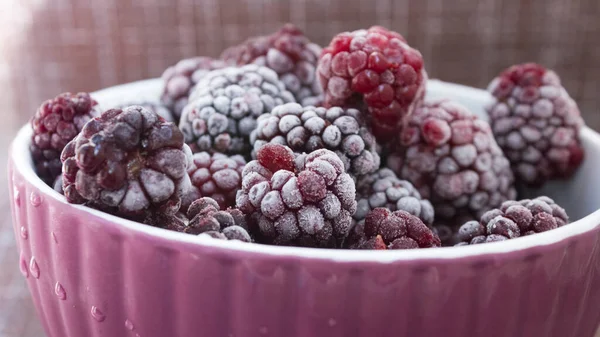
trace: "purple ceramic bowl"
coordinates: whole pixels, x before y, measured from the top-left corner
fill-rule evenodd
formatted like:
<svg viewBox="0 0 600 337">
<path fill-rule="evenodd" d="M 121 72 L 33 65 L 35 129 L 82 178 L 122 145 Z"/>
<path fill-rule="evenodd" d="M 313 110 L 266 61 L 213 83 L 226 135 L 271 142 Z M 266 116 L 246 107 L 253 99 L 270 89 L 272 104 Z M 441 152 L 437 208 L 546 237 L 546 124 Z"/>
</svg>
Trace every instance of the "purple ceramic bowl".
<svg viewBox="0 0 600 337">
<path fill-rule="evenodd" d="M 588 157 L 575 177 L 567 182 L 552 183 L 543 191 L 531 192 L 547 194 L 566 207 L 574 222 L 567 226 L 548 232 L 504 242 L 473 246 L 405 251 L 349 251 L 266 246 L 201 238 L 141 225 L 88 208 L 70 204 L 34 175 L 28 149 L 31 128 L 24 126 L 12 145 L 9 166 L 9 176 L 14 228 L 20 251 L 20 267 L 30 289 L 39 316 L 49 337 L 172 337 L 252 337 L 256 336 L 297 337 L 361 337 L 394 336 L 417 337 L 488 337 L 493 336 L 522 337 L 592 337 L 600 319 L 599 205 L 600 201 L 600 135 L 586 128 L 581 132 Z M 485 91 L 430 80 L 428 97 L 448 96 L 461 102 L 480 115 L 489 97 Z M 102 106 L 117 104 L 121 100 L 146 95 L 158 97 L 161 81 L 151 80 L 107 89 L 94 94 Z"/>
</svg>

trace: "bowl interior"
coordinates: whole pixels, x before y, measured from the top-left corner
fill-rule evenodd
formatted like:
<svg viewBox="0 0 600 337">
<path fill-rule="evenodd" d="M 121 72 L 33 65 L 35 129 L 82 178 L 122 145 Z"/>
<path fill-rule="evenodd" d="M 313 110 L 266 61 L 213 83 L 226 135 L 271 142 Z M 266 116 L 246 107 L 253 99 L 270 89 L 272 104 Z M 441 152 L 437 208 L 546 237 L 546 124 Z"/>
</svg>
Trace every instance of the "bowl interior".
<svg viewBox="0 0 600 337">
<path fill-rule="evenodd" d="M 448 247 L 419 250 L 378 252 L 379 251 L 354 251 L 271 246 L 207 239 L 169 231 L 139 224 L 82 206 L 67 204 L 64 198 L 43 183 L 34 173 L 28 149 L 31 135 L 30 126 L 26 125 L 21 129 L 12 146 L 12 159 L 27 181 L 44 193 L 65 203 L 65 207 L 74 207 L 93 216 L 109 218 L 115 226 L 124 226 L 134 231 L 149 234 L 161 239 L 239 250 L 261 254 L 292 255 L 310 258 L 319 258 L 344 262 L 361 261 L 391 262 L 397 260 L 425 258 L 450 258 L 503 253 L 543 245 L 548 245 L 593 229 L 600 224 L 600 211 L 598 211 L 600 198 L 600 176 L 596 172 L 600 166 L 600 135 L 587 127 L 583 128 L 581 135 L 586 154 L 586 158 L 577 173 L 569 181 L 554 181 L 540 189 L 523 191 L 525 197 L 547 195 L 565 207 L 573 223 L 552 231 L 503 242 L 463 247 Z M 104 110 L 126 102 L 157 101 L 162 89 L 162 82 L 157 78 L 103 89 L 92 94 Z M 483 90 L 434 80 L 429 80 L 426 99 L 450 98 L 460 102 L 482 118 L 486 118 L 484 107 L 492 100 L 487 92 Z"/>
</svg>

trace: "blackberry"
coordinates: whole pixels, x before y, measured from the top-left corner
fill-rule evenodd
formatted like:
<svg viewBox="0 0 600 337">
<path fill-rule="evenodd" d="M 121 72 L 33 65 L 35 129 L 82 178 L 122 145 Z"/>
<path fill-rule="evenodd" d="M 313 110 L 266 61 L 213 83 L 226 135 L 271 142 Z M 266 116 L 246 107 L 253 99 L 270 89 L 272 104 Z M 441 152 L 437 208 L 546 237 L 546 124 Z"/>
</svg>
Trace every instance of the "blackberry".
<svg viewBox="0 0 600 337">
<path fill-rule="evenodd" d="M 144 108 L 157 114 L 161 117 L 168 122 L 175 122 L 175 119 L 171 110 L 164 105 L 148 101 L 135 102 L 136 101 L 122 104 L 116 107 L 122 109 L 131 106 L 141 106 Z"/>
<path fill-rule="evenodd" d="M 267 67 L 275 71 L 288 90 L 294 95 L 296 101 L 304 105 L 312 105 L 316 106 L 322 104 L 322 90 L 316 78 L 316 65 L 321 52 L 321 47 L 309 40 L 300 29 L 291 24 L 287 24 L 271 35 L 251 38 L 239 45 L 230 48 L 224 51 L 220 58 L 238 65 L 256 64 Z"/>
<path fill-rule="evenodd" d="M 417 217 L 405 211 L 399 210 L 393 212 L 386 208 L 378 207 L 368 213 L 362 225 L 354 230 L 355 240 L 349 247 L 353 249 L 411 249 L 420 248 L 441 247 L 440 239 Z"/>
<path fill-rule="evenodd" d="M 205 197 L 209 197 L 213 199 L 219 204 L 222 210 L 235 205 L 236 192 L 241 188 L 241 174 L 246 162 L 244 158 L 240 155 L 235 155 L 229 156 L 219 153 L 198 152 L 193 155 L 193 165 L 188 171 L 192 183 L 197 189 L 197 195 Z"/>
<path fill-rule="evenodd" d="M 461 226 L 458 232 L 459 245 L 477 244 L 487 242 L 502 241 L 543 232 L 564 226 L 569 222 L 568 216 L 565 210 L 554 202 L 550 197 L 543 196 L 532 199 L 525 199 L 518 201 L 510 200 L 503 203 L 499 208 L 493 209 L 483 214 L 480 221 L 470 221 Z"/>
<path fill-rule="evenodd" d="M 393 171 L 387 168 L 382 168 L 375 172 L 375 173 L 358 178 L 356 185 L 357 210 L 353 217 L 357 221 L 364 220 L 368 213 L 372 210 L 378 207 L 383 207 L 393 211 L 402 210 L 420 218 L 428 226 L 432 225 L 434 218 L 434 210 L 432 205 L 428 200 L 420 198 L 421 196 L 414 186 L 408 181 L 399 179 Z"/>
<path fill-rule="evenodd" d="M 258 126 L 251 135 L 250 139 L 255 154 L 264 144 L 271 143 L 289 146 L 296 153 L 309 153 L 317 149 L 328 149 L 336 153 L 344 164 L 346 171 L 350 174 L 358 176 L 373 172 L 379 168 L 380 160 L 375 139 L 366 127 L 362 126 L 359 110 L 334 107 L 329 109 L 311 107 L 304 107 L 296 103 L 289 103 L 275 107 L 269 114 L 262 114 L 258 119 Z"/>
<path fill-rule="evenodd" d="M 275 72 L 267 68 L 254 65 L 249 65 L 238 68 L 231 67 L 213 71 L 208 74 L 200 81 L 191 95 L 189 104 L 184 109 L 179 125 L 185 136 L 186 141 L 194 152 L 209 151 L 231 154 L 245 154 L 250 152 L 249 135 L 255 129 L 257 124 L 256 120 L 261 114 L 269 112 L 276 106 L 281 104 L 295 101 L 292 95 L 287 91 Z"/>
<path fill-rule="evenodd" d="M 87 121 L 99 114 L 96 101 L 92 99 L 88 93 L 81 92 L 76 94 L 64 93 L 42 103 L 31 120 L 33 132 L 30 146 L 30 150 L 37 174 L 47 184 L 52 186 L 55 180 L 61 173 L 62 165 L 60 159 L 60 155 L 66 144 L 76 137 Z"/>
<path fill-rule="evenodd" d="M 396 143 L 399 151 L 389 156 L 386 164 L 397 173 L 399 178 L 408 180 L 417 188 L 423 198 L 428 199 L 434 206 L 437 221 L 450 226 L 463 224 L 464 219 L 478 218 L 489 209 L 499 206 L 503 201 L 514 199 L 516 194 L 513 184 L 513 177 L 508 160 L 504 156 L 494 139 L 488 124 L 470 113 L 465 107 L 449 100 L 442 100 L 420 106 L 411 117 L 407 125 L 402 131 Z"/>
<path fill-rule="evenodd" d="M 155 113 L 137 105 L 121 109 L 110 109 L 88 122 L 77 137 L 66 146 L 61 155 L 63 166 L 63 187 L 66 199 L 72 203 L 82 203 L 124 217 L 137 220 L 145 219 L 154 214 L 163 212 L 172 214 L 178 211 L 183 199 L 192 186 L 186 171 L 191 163 L 191 152 L 183 140 L 183 135 L 175 124 L 165 121 Z"/>
<path fill-rule="evenodd" d="M 373 26 L 367 30 L 339 33 L 324 50 L 318 64 L 318 77 L 325 94 L 325 106 L 348 106 L 365 105 L 369 115 L 373 133 L 381 143 L 386 143 L 395 136 L 403 124 L 423 98 L 427 76 L 424 68 L 423 59 L 419 51 L 410 47 L 400 34 L 378 26 Z"/>
<path fill-rule="evenodd" d="M 492 129 L 498 143 L 510 161 L 515 175 L 518 181 L 531 186 L 542 186 L 547 180 L 570 177 L 583 161 L 584 153 L 579 136 L 579 132 L 584 123 L 577 105 L 562 86 L 559 78 L 555 72 L 533 62 L 509 67 L 490 83 L 488 90 L 494 97 L 494 101 L 487 109 L 490 117 Z"/>
<path fill-rule="evenodd" d="M 161 95 L 161 102 L 172 111 L 175 123 L 179 121 L 183 108 L 187 105 L 189 95 L 195 84 L 209 72 L 216 69 L 225 68 L 226 64 L 223 60 L 218 60 L 207 57 L 194 57 L 181 60 L 176 64 L 168 68 L 163 72 L 162 77 L 164 84 L 163 91 Z"/>
<path fill-rule="evenodd" d="M 348 234 L 352 224 L 352 215 L 356 209 L 354 180 L 344 171 L 344 164 L 334 152 L 324 149 L 316 150 L 309 154 L 301 155 L 296 158 L 290 148 L 277 144 L 266 144 L 257 151 L 257 159 L 248 163 L 242 172 L 242 188 L 237 195 L 236 205 L 241 211 L 250 216 L 256 227 L 257 241 L 264 243 L 313 247 L 335 247 L 340 245 Z"/>
</svg>

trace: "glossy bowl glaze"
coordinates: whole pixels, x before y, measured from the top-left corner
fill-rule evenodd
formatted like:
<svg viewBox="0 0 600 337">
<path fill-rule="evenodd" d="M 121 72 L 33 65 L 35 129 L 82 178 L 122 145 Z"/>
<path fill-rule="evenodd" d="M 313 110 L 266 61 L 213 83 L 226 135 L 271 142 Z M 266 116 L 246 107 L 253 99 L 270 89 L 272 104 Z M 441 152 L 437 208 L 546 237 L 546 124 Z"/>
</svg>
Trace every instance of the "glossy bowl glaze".
<svg viewBox="0 0 600 337">
<path fill-rule="evenodd" d="M 267 246 L 206 239 L 141 225 L 88 208 L 70 204 L 34 175 L 28 149 L 30 130 L 26 125 L 19 133 L 10 149 L 9 176 L 15 235 L 20 251 L 20 268 L 29 286 L 39 316 L 49 337 L 249 337 L 262 336 L 291 337 L 370 337 L 387 336 L 410 337 L 520 337 L 592 337 L 600 319 L 600 210 L 600 174 L 600 135 L 586 128 L 581 131 L 587 158 L 573 180 L 549 184 L 544 190 L 528 192 L 548 194 L 567 208 L 574 222 L 557 230 L 504 242 L 473 246 L 404 251 L 346 251 Z M 480 115 L 489 97 L 484 91 L 430 80 L 427 97 L 448 97 L 456 99 Z M 108 107 L 126 98 L 157 97 L 161 82 L 150 80 L 107 89 L 94 94 L 103 107 Z"/>
</svg>

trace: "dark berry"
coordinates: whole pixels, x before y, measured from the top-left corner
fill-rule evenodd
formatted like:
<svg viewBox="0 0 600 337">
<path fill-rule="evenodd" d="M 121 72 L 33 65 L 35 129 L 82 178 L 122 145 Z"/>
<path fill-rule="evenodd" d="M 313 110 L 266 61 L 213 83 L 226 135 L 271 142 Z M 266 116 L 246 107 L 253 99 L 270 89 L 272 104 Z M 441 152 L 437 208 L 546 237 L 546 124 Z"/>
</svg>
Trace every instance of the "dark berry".
<svg viewBox="0 0 600 337">
<path fill-rule="evenodd" d="M 410 118 L 407 126 L 403 129 L 395 143 L 397 151 L 388 157 L 387 165 L 397 173 L 399 178 L 408 180 L 417 188 L 423 198 L 427 199 L 434 205 L 436 221 L 451 226 L 459 225 L 470 219 L 477 219 L 485 212 L 516 196 L 510 164 L 495 141 L 488 124 L 472 114 L 463 105 L 447 100 L 437 102 L 427 103 L 419 107 Z"/>
<path fill-rule="evenodd" d="M 60 155 L 66 144 L 76 137 L 87 121 L 99 114 L 96 101 L 92 99 L 88 93 L 63 93 L 50 100 L 45 101 L 38 109 L 31 120 L 31 124 L 33 131 L 30 148 L 37 175 L 48 184 L 52 186 L 56 178 L 61 175 L 61 166 Z"/>
<path fill-rule="evenodd" d="M 250 140 L 255 152 L 266 144 L 271 143 L 285 145 L 291 148 L 296 153 L 309 153 L 315 150 L 325 148 L 334 152 L 341 158 L 347 173 L 358 176 L 374 172 L 380 165 L 380 159 L 375 139 L 368 129 L 362 125 L 362 119 L 358 110 L 335 107 L 328 109 L 311 107 L 303 107 L 296 103 L 288 103 L 274 108 L 270 113 L 261 115 L 258 119 L 258 125 L 256 129 L 251 135 Z"/>
<path fill-rule="evenodd" d="M 291 24 L 287 24 L 271 35 L 251 38 L 239 45 L 230 48 L 223 52 L 221 59 L 240 65 L 255 64 L 267 67 L 275 71 L 288 90 L 294 95 L 296 101 L 304 105 L 318 105 L 322 103 L 322 90 L 316 78 L 316 65 L 321 52 L 321 47 L 309 40 L 300 29 Z"/>
<path fill-rule="evenodd" d="M 515 175 L 518 181 L 531 186 L 539 186 L 551 179 L 566 178 L 573 174 L 583 160 L 584 152 L 579 136 L 579 132 L 584 123 L 577 105 L 561 84 L 559 78 L 555 72 L 533 63 L 526 63 L 512 66 L 504 71 L 490 83 L 488 90 L 494 97 L 494 101 L 487 109 L 490 117 L 492 129 L 498 143 L 510 161 Z"/>
<path fill-rule="evenodd" d="M 352 223 L 352 215 L 356 209 L 354 180 L 344 171 L 344 165 L 336 154 L 326 149 L 322 149 L 298 156 L 295 161 L 296 167 L 290 167 L 294 156 L 290 148 L 276 144 L 268 144 L 258 150 L 257 155 L 258 159 L 247 164 L 242 174 L 242 188 L 237 195 L 237 207 L 253 220 L 257 241 L 264 243 L 313 247 L 335 247 L 340 245 L 349 233 Z"/>
<path fill-rule="evenodd" d="M 66 146 L 61 157 L 63 164 L 63 189 L 68 202 L 81 203 L 125 217 L 135 219 L 143 219 L 155 213 L 163 212 L 173 214 L 178 211 L 185 195 L 190 191 L 191 185 L 187 170 L 191 162 L 191 151 L 183 142 L 183 136 L 175 124 L 165 121 L 155 113 L 138 106 L 133 106 L 122 109 L 112 109 L 89 121 L 84 127 L 78 137 Z"/>
<path fill-rule="evenodd" d="M 134 101 L 122 104 L 116 107 L 122 109 L 133 105 L 140 106 L 150 111 L 154 112 L 164 119 L 165 121 L 170 122 L 177 122 L 171 110 L 166 106 L 159 103 L 155 103 L 150 101 L 144 101 L 142 100 L 139 102 Z"/>
<path fill-rule="evenodd" d="M 262 114 L 270 112 L 275 106 L 285 103 L 295 101 L 294 97 L 286 90 L 284 85 L 278 78 L 276 73 L 270 69 L 252 64 L 238 68 L 231 67 L 213 71 L 208 74 L 199 82 L 190 96 L 190 101 L 183 111 L 179 126 L 185 136 L 186 141 L 194 152 L 205 151 L 248 155 L 250 151 L 249 135 L 256 127 L 257 123 L 256 119 Z"/>
<path fill-rule="evenodd" d="M 401 35 L 381 27 L 375 26 L 368 29 L 341 33 L 335 36 L 328 46 L 323 51 L 318 64 L 318 77 L 324 90 L 326 106 L 352 106 L 359 100 L 366 106 L 372 125 L 372 131 L 379 141 L 385 143 L 396 135 L 404 122 L 412 113 L 417 104 L 422 101 L 427 77 L 420 52 L 410 47 Z"/>
</svg>

